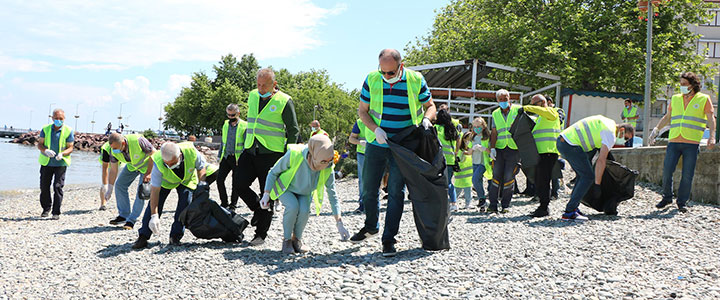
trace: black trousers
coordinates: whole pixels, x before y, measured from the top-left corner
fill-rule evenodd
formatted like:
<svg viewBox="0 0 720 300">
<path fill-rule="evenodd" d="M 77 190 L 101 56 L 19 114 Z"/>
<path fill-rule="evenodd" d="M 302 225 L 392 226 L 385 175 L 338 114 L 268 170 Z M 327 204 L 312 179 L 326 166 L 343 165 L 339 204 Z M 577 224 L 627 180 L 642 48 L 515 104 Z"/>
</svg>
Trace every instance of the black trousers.
<svg viewBox="0 0 720 300">
<path fill-rule="evenodd" d="M 254 180 L 258 179 L 261 192 L 264 189 L 267 175 L 273 166 L 284 154 L 279 152 L 266 154 L 252 154 L 248 151 L 242 153 L 238 162 L 237 173 L 237 183 L 232 184 L 238 187 L 238 192 L 239 196 L 253 213 L 251 225 L 256 227 L 255 235 L 264 239 L 267 237 L 267 232 L 270 226 L 273 214 L 273 206 L 272 204 L 270 210 L 262 209 L 260 207 L 258 194 L 250 188 Z"/>
<path fill-rule="evenodd" d="M 216 182 L 218 190 L 221 203 L 222 206 L 228 206 L 228 197 L 225 184 L 226 179 L 229 173 L 232 171 L 232 187 L 230 203 L 232 206 L 236 206 L 238 198 L 238 189 L 237 184 L 238 180 L 236 178 L 239 174 L 236 163 L 235 155 L 228 155 L 227 157 L 222 159 L 220 162 L 218 171 L 216 173 L 217 175 Z"/>
<path fill-rule="evenodd" d="M 542 153 L 538 163 L 535 168 L 535 191 L 537 196 L 539 197 L 540 207 L 547 208 L 550 201 L 552 172 L 558 158 L 558 154 L 554 153 Z"/>
<path fill-rule="evenodd" d="M 48 211 L 52 209 L 52 215 L 60 215 L 61 211 L 61 206 L 63 198 L 63 190 L 66 170 L 66 166 L 59 167 L 41 166 L 40 171 L 40 204 L 44 211 Z M 53 201 L 51 201 L 51 196 L 50 192 L 51 182 L 53 187 L 54 197 Z"/>
</svg>

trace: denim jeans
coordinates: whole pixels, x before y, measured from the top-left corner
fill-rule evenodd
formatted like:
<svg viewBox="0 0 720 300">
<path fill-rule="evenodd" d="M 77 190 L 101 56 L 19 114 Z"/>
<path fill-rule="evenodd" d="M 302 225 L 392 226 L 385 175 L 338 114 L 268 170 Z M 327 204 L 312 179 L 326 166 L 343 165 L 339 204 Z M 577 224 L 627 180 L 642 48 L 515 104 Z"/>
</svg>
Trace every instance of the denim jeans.
<svg viewBox="0 0 720 300">
<path fill-rule="evenodd" d="M 446 171 L 446 176 L 448 183 L 448 190 L 449 202 L 452 203 L 456 203 L 457 199 L 457 197 L 454 185 L 452 179 L 454 175 L 454 172 L 451 165 L 447 165 L 445 169 Z"/>
<path fill-rule="evenodd" d="M 663 200 L 672 202 L 673 192 L 673 175 L 681 155 L 683 160 L 680 185 L 677 196 L 677 205 L 680 207 L 685 206 L 690 196 L 696 163 L 699 152 L 699 145 L 686 143 L 669 143 L 667 146 L 663 169 Z"/>
<path fill-rule="evenodd" d="M 194 190 L 180 184 L 175 190 L 178 192 L 178 199 L 177 206 L 174 213 L 174 218 L 170 232 L 170 237 L 182 238 L 184 234 L 184 227 L 179 219 L 180 215 L 192 201 L 193 194 Z M 151 216 L 151 209 L 149 204 L 145 211 L 142 221 L 142 226 L 139 231 L 139 235 L 149 239 L 152 234 L 151 230 L 149 228 L 149 223 Z M 171 191 L 170 189 L 161 188 L 159 198 L 157 211 L 159 216 L 161 216 L 165 202 Z"/>
<path fill-rule="evenodd" d="M 302 240 L 302 235 L 310 214 L 311 199 L 311 195 L 300 195 L 287 191 L 277 198 L 284 205 L 283 218 L 283 232 L 284 240 L 290 240 L 293 234 L 294 234 L 297 239 Z"/>
<path fill-rule="evenodd" d="M 479 199 L 484 199 L 486 198 L 483 184 L 483 178 L 484 178 L 483 174 L 485 173 L 486 169 L 484 164 L 473 164 L 473 169 L 472 182 L 473 186 L 475 189 Z"/>
<path fill-rule="evenodd" d="M 466 206 L 469 206 L 472 200 L 472 187 L 469 187 L 465 188 L 455 188 L 456 190 L 456 194 L 459 195 L 460 195 L 461 190 L 464 193 L 465 203 Z"/>
<path fill-rule="evenodd" d="M 562 156 L 570 165 L 577 175 L 575 185 L 572 191 L 570 199 L 566 207 L 565 212 L 573 212 L 578 208 L 582 199 L 594 183 L 595 173 L 587 153 L 579 146 L 572 146 L 563 140 L 559 138 L 556 143 L 557 148 Z"/>
<path fill-rule="evenodd" d="M 404 179 L 393 157 L 389 148 L 380 147 L 371 144 L 367 144 L 363 169 L 363 191 L 362 195 L 366 218 L 364 224 L 364 228 L 369 231 L 375 231 L 379 229 L 379 190 L 381 181 L 387 167 L 389 166 L 388 193 L 388 200 L 385 218 L 385 225 L 381 241 L 384 244 L 394 244 L 396 241 L 394 237 L 398 233 L 400 220 L 403 212 L 404 200 Z"/>
<path fill-rule="evenodd" d="M 126 166 L 121 169 L 116 179 L 114 188 L 117 207 L 119 216 L 125 218 L 128 222 L 135 223 L 143 211 L 145 201 L 139 198 L 139 189 L 142 183 L 142 177 L 144 174 L 139 171 L 129 171 Z M 138 192 L 136 192 L 136 196 L 131 209 L 128 188 L 138 176 L 142 176 L 138 185 Z"/>
<path fill-rule="evenodd" d="M 362 178 L 365 155 L 361 153 L 357 153 L 356 159 L 357 163 L 357 169 L 359 192 L 359 209 L 363 211 L 363 182 Z"/>
<path fill-rule="evenodd" d="M 516 185 L 514 174 L 519 158 L 518 150 L 514 150 L 507 147 L 503 149 L 497 149 L 497 154 L 493 169 L 493 178 L 489 190 L 489 195 L 490 207 L 496 209 L 498 204 L 498 197 L 501 197 L 501 204 L 503 208 L 508 208 Z"/>
</svg>

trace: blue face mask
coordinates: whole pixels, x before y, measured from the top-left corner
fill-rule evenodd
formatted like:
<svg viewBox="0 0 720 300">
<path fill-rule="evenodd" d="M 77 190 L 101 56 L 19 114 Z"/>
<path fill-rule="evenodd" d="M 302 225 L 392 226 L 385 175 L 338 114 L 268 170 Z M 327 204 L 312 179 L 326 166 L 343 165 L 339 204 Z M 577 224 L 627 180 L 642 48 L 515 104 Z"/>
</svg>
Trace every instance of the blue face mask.
<svg viewBox="0 0 720 300">
<path fill-rule="evenodd" d="M 481 134 L 482 129 L 480 128 L 474 128 L 474 132 L 477 134 Z"/>
<path fill-rule="evenodd" d="M 54 125 L 57 127 L 61 127 L 63 125 L 63 121 L 61 120 L 54 120 Z"/>
<path fill-rule="evenodd" d="M 263 98 L 266 98 L 272 95 L 272 90 L 264 94 L 259 94 L 262 99 Z M 257 92 L 259 93 L 259 91 Z"/>
<path fill-rule="evenodd" d="M 509 106 L 509 102 L 505 101 L 506 102 L 499 102 L 499 106 L 503 109 L 507 109 Z"/>
<path fill-rule="evenodd" d="M 115 154 L 120 154 L 122 151 L 119 149 L 112 149 L 112 152 Z"/>
</svg>

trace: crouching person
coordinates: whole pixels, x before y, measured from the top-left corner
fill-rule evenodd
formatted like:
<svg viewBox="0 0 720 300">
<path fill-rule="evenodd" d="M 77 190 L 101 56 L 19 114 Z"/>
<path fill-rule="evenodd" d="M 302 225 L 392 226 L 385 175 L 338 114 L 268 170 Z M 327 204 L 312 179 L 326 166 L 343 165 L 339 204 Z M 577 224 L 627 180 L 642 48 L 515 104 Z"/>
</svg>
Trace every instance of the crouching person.
<svg viewBox="0 0 720 300">
<path fill-rule="evenodd" d="M 146 209 L 142 221 L 142 226 L 139 231 L 139 237 L 131 248 L 138 249 L 146 248 L 151 234 L 158 234 L 160 227 L 160 217 L 165 202 L 171 190 L 175 189 L 178 194 L 178 201 L 174 216 L 174 220 L 171 227 L 169 240 L 171 245 L 179 245 L 184 233 L 184 227 L 179 219 L 180 214 L 191 203 L 193 192 L 201 181 L 205 186 L 205 162 L 203 156 L 196 149 L 191 142 L 176 144 L 172 142 L 167 142 L 161 146 L 161 150 L 152 155 L 152 160 L 154 167 L 152 171 L 150 204 Z"/>
<path fill-rule="evenodd" d="M 270 199 L 279 201 L 284 205 L 283 220 L 284 239 L 282 245 L 282 252 L 287 254 L 308 252 L 308 250 L 302 243 L 303 232 L 308 220 L 310 212 L 310 206 L 314 193 L 316 197 L 318 213 L 326 187 L 328 193 L 333 215 L 336 221 L 336 226 L 343 240 L 349 239 L 349 233 L 344 227 L 340 214 L 340 208 L 334 188 L 334 178 L 332 170 L 334 151 L 332 141 L 325 135 L 319 134 L 311 137 L 307 145 L 289 144 L 287 151 L 282 158 L 277 161 L 268 174 L 264 189 L 264 193 L 260 203 L 262 209 L 268 209 Z"/>
</svg>

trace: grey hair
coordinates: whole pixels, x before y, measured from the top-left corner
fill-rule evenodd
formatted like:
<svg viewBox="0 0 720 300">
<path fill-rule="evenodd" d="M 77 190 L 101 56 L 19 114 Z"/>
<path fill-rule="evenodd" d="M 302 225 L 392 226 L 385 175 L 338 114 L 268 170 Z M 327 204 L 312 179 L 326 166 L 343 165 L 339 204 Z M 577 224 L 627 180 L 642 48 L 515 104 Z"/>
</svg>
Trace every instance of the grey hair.
<svg viewBox="0 0 720 300">
<path fill-rule="evenodd" d="M 120 143 L 124 141 L 124 137 L 119 133 L 115 132 L 111 134 L 110 135 L 108 141 L 109 144 L 117 143 L 120 142 Z"/>
<path fill-rule="evenodd" d="M 394 49 L 383 49 L 380 53 L 378 58 L 381 59 L 384 57 L 389 56 L 393 58 L 393 60 L 399 64 L 402 62 L 402 58 L 401 55 L 398 50 Z"/>
<path fill-rule="evenodd" d="M 172 142 L 167 142 L 162 145 L 160 149 L 161 151 L 162 159 L 165 161 L 169 161 L 175 159 L 179 157 L 181 153 L 179 146 L 176 143 Z"/>
<path fill-rule="evenodd" d="M 275 81 L 275 74 L 273 70 L 269 68 L 263 68 L 259 70 L 258 69 L 257 76 L 258 79 L 262 77 L 269 76 L 272 78 L 272 81 Z"/>
<path fill-rule="evenodd" d="M 499 99 L 501 96 L 506 95 L 509 97 L 510 96 L 509 91 L 508 91 L 505 89 L 500 89 L 496 91 L 496 99 Z"/>
<path fill-rule="evenodd" d="M 227 111 L 231 111 L 238 112 L 239 110 L 239 106 L 237 104 L 233 103 L 232 103 L 228 105 L 227 105 L 226 109 Z"/>
<path fill-rule="evenodd" d="M 60 112 L 64 114 L 64 110 L 60 108 L 57 108 L 53 110 L 52 115 L 53 116 L 54 116 L 58 113 L 60 113 Z"/>
</svg>

